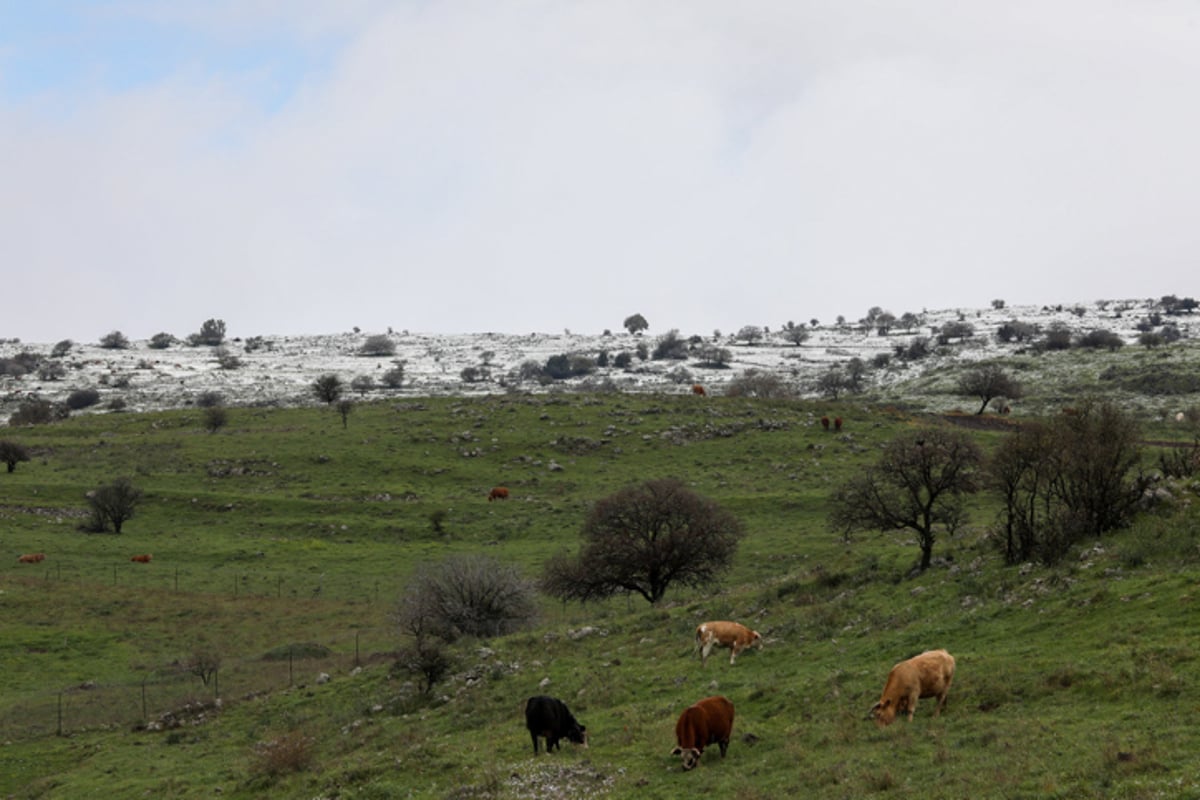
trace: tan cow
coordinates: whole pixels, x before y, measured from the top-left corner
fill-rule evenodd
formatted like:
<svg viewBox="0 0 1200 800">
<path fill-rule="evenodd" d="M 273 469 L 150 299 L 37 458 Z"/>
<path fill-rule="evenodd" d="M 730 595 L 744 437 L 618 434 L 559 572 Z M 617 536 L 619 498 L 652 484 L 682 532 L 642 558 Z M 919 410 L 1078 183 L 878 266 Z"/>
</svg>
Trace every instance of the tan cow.
<svg viewBox="0 0 1200 800">
<path fill-rule="evenodd" d="M 30 554 L 23 554 L 19 556 L 18 563 L 38 563 L 45 560 L 45 553 L 32 553 Z"/>
<path fill-rule="evenodd" d="M 130 562 L 143 563 L 150 563 L 152 559 L 152 554 L 140 554 L 132 557 Z"/>
<path fill-rule="evenodd" d="M 712 696 L 703 699 L 684 710 L 677 721 L 676 730 L 677 745 L 670 754 L 682 756 L 683 770 L 689 770 L 696 766 L 706 746 L 710 744 L 718 744 L 722 758 L 726 755 L 732 732 L 735 711 L 732 703 L 724 696 Z"/>
<path fill-rule="evenodd" d="M 714 647 L 725 647 L 731 649 L 730 664 L 734 663 L 738 654 L 752 646 L 762 649 L 762 638 L 760 634 L 739 623 L 727 621 L 711 621 L 702 623 L 695 630 L 695 648 L 699 653 L 703 668 Z"/>
<path fill-rule="evenodd" d="M 872 708 L 869 715 L 879 727 L 885 727 L 893 722 L 897 714 L 907 713 L 908 721 L 912 720 L 919 698 L 936 697 L 938 701 L 934 714 L 938 717 L 945 705 L 955 669 L 955 659 L 944 648 L 924 652 L 905 661 L 899 662 L 891 669 L 880 699 Z"/>
</svg>

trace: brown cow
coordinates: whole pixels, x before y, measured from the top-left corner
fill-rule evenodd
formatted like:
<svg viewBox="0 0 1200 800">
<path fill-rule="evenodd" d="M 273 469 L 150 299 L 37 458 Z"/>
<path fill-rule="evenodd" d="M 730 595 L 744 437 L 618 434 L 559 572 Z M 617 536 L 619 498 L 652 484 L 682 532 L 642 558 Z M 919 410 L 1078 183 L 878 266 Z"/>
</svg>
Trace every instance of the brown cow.
<svg viewBox="0 0 1200 800">
<path fill-rule="evenodd" d="M 826 416 L 822 416 L 820 419 L 821 424 L 825 430 L 828 430 L 830 425 L 830 419 Z"/>
<path fill-rule="evenodd" d="M 697 396 L 706 396 L 706 391 L 703 386 L 695 383 L 692 387 L 692 393 Z"/>
<path fill-rule="evenodd" d="M 490 491 L 487 498 L 489 502 L 496 500 L 503 500 L 509 498 L 509 490 L 505 487 L 501 486 L 497 486 Z"/>
<path fill-rule="evenodd" d="M 739 623 L 727 621 L 711 621 L 700 624 L 695 630 L 695 648 L 699 653 L 703 668 L 713 647 L 726 647 L 731 649 L 730 664 L 734 663 L 737 655 L 751 646 L 762 647 L 762 638 L 760 634 Z"/>
<path fill-rule="evenodd" d="M 152 559 L 152 554 L 140 554 L 132 557 L 130 562 L 145 563 L 149 563 Z"/>
<path fill-rule="evenodd" d="M 45 553 L 33 553 L 31 554 L 21 554 L 18 559 L 18 563 L 39 563 L 45 559 Z"/>
<path fill-rule="evenodd" d="M 842 417 L 835 417 L 834 422 L 834 428 L 836 432 L 840 432 L 842 428 L 843 422 Z"/>
<path fill-rule="evenodd" d="M 677 746 L 671 751 L 671 755 L 682 755 L 683 770 L 689 770 L 696 766 L 706 746 L 715 743 L 719 745 L 721 756 L 725 757 L 731 736 L 734 717 L 734 705 L 724 696 L 712 696 L 703 699 L 684 710 L 677 721 L 676 730 Z"/>
<path fill-rule="evenodd" d="M 918 698 L 936 697 L 938 701 L 934 716 L 938 716 L 944 707 L 955 670 L 955 660 L 944 648 L 924 652 L 905 661 L 899 662 L 891 669 L 880 699 L 872 708 L 869 715 L 880 728 L 890 724 L 898 713 L 907 713 L 908 720 L 912 721 Z"/>
</svg>

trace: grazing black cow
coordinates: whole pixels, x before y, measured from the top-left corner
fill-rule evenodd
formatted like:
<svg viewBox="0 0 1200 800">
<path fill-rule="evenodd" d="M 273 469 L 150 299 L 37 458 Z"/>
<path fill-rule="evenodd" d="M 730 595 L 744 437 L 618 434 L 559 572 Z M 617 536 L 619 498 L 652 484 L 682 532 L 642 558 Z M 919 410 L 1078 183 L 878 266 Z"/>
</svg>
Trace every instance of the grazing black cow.
<svg viewBox="0 0 1200 800">
<path fill-rule="evenodd" d="M 578 723 L 568 708 L 561 700 L 547 696 L 533 696 L 526 701 L 525 708 L 526 724 L 531 735 L 535 756 L 538 752 L 538 738 L 542 735 L 546 740 L 546 752 L 559 748 L 559 739 L 565 738 L 574 743 L 587 747 L 586 727 Z"/>
</svg>

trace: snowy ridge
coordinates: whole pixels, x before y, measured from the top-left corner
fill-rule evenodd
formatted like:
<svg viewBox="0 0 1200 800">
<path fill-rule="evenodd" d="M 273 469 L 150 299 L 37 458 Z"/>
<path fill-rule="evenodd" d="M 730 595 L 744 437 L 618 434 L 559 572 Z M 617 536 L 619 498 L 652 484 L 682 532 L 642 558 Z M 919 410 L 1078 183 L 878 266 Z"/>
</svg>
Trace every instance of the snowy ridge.
<svg viewBox="0 0 1200 800">
<path fill-rule="evenodd" d="M 1012 354 L 1018 346 L 997 344 L 995 333 L 1002 324 L 1015 320 L 1046 328 L 1057 323 L 1077 333 L 1101 329 L 1118 334 L 1128 345 L 1137 342 L 1139 325 L 1161 310 L 1156 300 L 1108 301 L 1052 307 L 1027 306 L 970 310 L 954 309 L 919 313 L 920 324 L 910 331 L 894 327 L 885 335 L 860 323 L 811 327 L 808 338 L 800 347 L 782 338 L 782 328 L 770 328 L 755 345 L 734 339 L 734 333 L 698 335 L 702 342 L 726 349 L 731 357 L 725 368 L 702 368 L 695 359 L 637 359 L 624 369 L 612 366 L 612 359 L 621 352 L 635 353 L 640 344 L 653 353 L 655 343 L 666 331 L 652 330 L 638 337 L 624 332 L 606 335 L 477 333 L 457 334 L 387 333 L 396 350 L 390 358 L 358 354 L 371 332 L 286 336 L 255 336 L 258 347 L 247 352 L 247 339 L 227 338 L 223 348 L 241 362 L 237 368 L 222 368 L 215 347 L 179 345 L 154 350 L 142 339 L 119 351 L 77 342 L 62 358 L 49 357 L 54 344 L 29 344 L 14 340 L 0 342 L 0 360 L 31 352 L 63 366 L 62 377 L 47 379 L 38 368 L 21 375 L 19 368 L 0 375 L 0 424 L 4 424 L 20 403 L 34 397 L 62 403 L 76 389 L 95 388 L 102 401 L 91 409 L 104 412 L 117 397 L 128 411 L 138 411 L 189 406 L 204 392 L 219 392 L 229 406 L 314 404 L 311 384 L 322 374 L 335 373 L 347 384 L 347 397 L 359 397 L 349 386 L 354 377 L 369 376 L 378 387 L 362 395 L 366 399 L 402 396 L 475 395 L 515 390 L 535 392 L 603 383 L 624 391 L 689 392 L 693 381 L 718 394 L 733 380 L 752 369 L 774 372 L 804 392 L 812 393 L 814 380 L 832 365 L 859 358 L 869 363 L 880 353 L 890 354 L 919 336 L 930 337 L 946 323 L 960 320 L 974 327 L 974 335 L 953 346 L 954 354 L 905 363 L 904 369 L 874 370 L 871 380 L 882 386 L 943 367 L 947 359 L 982 359 Z M 587 376 L 545 384 L 518 378 L 524 362 L 544 364 L 551 356 L 580 354 L 593 358 L 607 352 L 610 364 Z M 1193 313 L 1161 317 L 1161 322 L 1175 325 L 1185 339 L 1194 340 L 1200 326 L 1200 315 Z M 382 388 L 382 375 L 402 361 L 405 378 L 400 389 Z M 464 380 L 463 370 L 473 366 L 489 376 L 475 381 Z M 693 332 L 679 331 L 680 338 L 691 339 Z"/>
</svg>

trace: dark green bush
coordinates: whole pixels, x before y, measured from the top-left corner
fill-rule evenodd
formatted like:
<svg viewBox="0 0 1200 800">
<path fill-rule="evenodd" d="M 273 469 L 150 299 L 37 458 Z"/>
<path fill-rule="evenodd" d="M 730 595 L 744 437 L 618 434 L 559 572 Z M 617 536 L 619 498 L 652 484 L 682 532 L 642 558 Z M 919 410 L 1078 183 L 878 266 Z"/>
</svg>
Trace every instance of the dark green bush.
<svg viewBox="0 0 1200 800">
<path fill-rule="evenodd" d="M 73 391 L 68 396 L 65 402 L 67 407 L 72 410 L 80 410 L 100 403 L 100 393 L 95 388 L 87 388 Z"/>
</svg>

